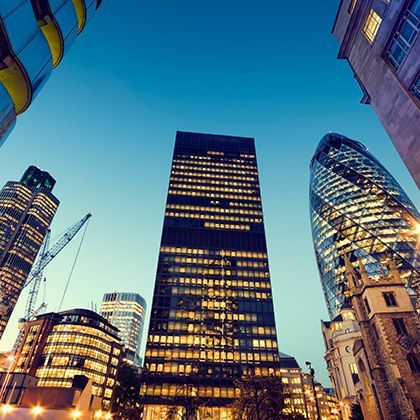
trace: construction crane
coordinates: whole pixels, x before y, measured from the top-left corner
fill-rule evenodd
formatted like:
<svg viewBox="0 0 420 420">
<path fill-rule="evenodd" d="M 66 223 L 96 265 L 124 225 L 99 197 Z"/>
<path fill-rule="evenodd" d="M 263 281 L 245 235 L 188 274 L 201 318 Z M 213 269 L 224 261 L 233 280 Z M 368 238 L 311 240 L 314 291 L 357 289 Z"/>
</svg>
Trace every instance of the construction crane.
<svg viewBox="0 0 420 420">
<path fill-rule="evenodd" d="M 43 271 L 48 264 L 56 257 L 77 234 L 83 226 L 87 223 L 91 216 L 90 212 L 80 220 L 68 228 L 62 236 L 57 240 L 53 246 L 49 247 L 51 234 L 49 230 L 48 231 L 45 238 L 40 252 L 25 283 L 24 287 L 32 284 L 27 300 L 25 308 L 24 317 L 19 319 L 20 331 L 14 346 L 13 350 L 16 351 L 20 344 L 26 324 L 32 317 L 40 313 L 40 312 L 47 307 L 44 301 L 38 309 L 35 310 L 35 306 L 37 301 L 40 285 L 43 277 Z"/>
</svg>

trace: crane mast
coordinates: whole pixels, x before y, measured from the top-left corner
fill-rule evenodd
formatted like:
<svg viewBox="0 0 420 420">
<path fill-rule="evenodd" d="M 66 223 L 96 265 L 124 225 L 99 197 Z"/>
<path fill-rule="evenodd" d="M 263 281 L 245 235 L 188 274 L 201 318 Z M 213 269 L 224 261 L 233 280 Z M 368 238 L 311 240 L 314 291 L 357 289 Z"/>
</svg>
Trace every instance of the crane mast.
<svg viewBox="0 0 420 420">
<path fill-rule="evenodd" d="M 60 238 L 50 247 L 50 240 L 51 232 L 48 230 L 39 254 L 25 283 L 24 287 L 32 284 L 27 300 L 25 308 L 24 317 L 19 320 L 20 326 L 20 330 L 13 349 L 15 353 L 18 348 L 23 337 L 23 333 L 27 322 L 34 316 L 47 307 L 44 301 L 39 308 L 35 310 L 39 290 L 43 275 L 43 270 L 66 246 L 77 234 L 83 226 L 87 223 L 91 216 L 90 212 L 80 220 L 68 228 Z"/>
</svg>

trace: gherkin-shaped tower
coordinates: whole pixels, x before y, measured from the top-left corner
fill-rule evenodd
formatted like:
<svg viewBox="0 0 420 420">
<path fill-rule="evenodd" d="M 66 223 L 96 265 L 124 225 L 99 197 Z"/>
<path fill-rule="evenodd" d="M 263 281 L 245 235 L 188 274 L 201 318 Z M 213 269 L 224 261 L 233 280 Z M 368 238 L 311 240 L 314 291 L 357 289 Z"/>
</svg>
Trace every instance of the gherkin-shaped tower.
<svg viewBox="0 0 420 420">
<path fill-rule="evenodd" d="M 416 253 L 417 236 L 416 230 L 419 220 L 419 213 L 402 188 L 387 170 L 368 150 L 363 144 L 338 134 L 330 133 L 323 137 L 316 150 L 310 165 L 310 213 L 314 248 L 326 302 L 331 317 L 335 317 L 344 300 L 345 269 L 343 255 L 348 254 L 353 263 L 359 258 L 366 266 L 371 276 L 378 276 L 383 267 L 379 262 L 391 257 L 395 262 L 407 284 L 416 289 L 419 281 L 418 261 Z"/>
</svg>

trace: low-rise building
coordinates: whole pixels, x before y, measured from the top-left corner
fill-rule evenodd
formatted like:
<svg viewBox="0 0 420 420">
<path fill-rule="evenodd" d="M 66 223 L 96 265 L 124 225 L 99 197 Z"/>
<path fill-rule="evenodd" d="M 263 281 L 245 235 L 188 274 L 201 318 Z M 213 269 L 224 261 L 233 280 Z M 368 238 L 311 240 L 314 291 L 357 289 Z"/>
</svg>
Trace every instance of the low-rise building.
<svg viewBox="0 0 420 420">
<path fill-rule="evenodd" d="M 15 372 L 25 372 L 38 378 L 38 387 L 60 387 L 67 388 L 72 386 L 74 377 L 78 375 L 84 375 L 92 380 L 92 394 L 102 399 L 104 409 L 109 407 L 115 385 L 116 376 L 120 360 L 122 346 L 118 334 L 118 330 L 102 317 L 96 313 L 86 309 L 75 309 L 58 313 L 49 313 L 38 316 L 27 324 L 22 341 L 17 353 L 14 369 Z"/>
<path fill-rule="evenodd" d="M 310 374 L 303 372 L 295 358 L 284 353 L 280 353 L 281 379 L 283 384 L 284 400 L 285 407 L 282 412 L 286 415 L 295 416 L 302 416 L 307 419 L 340 420 L 339 403 L 333 394 L 331 389 L 324 389 L 320 383 L 314 382 Z"/>
<path fill-rule="evenodd" d="M 352 308 L 348 302 L 345 302 L 340 310 L 338 315 L 331 321 L 322 321 L 321 324 L 325 347 L 326 349 L 325 358 L 330 379 L 335 391 L 335 394 L 340 402 L 340 410 L 343 420 L 350 420 L 351 405 L 357 402 L 355 386 L 359 381 L 357 366 L 355 358 L 353 354 L 353 347 L 356 341 L 361 338 L 361 333 Z"/>
</svg>

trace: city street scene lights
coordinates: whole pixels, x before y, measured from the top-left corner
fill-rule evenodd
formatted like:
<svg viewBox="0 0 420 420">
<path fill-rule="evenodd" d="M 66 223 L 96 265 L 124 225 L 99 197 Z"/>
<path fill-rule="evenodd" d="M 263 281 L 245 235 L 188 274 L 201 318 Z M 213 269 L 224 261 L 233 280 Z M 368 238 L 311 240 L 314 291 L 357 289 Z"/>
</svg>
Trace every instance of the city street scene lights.
<svg viewBox="0 0 420 420">
<path fill-rule="evenodd" d="M 2 414 L 2 415 L 6 415 L 10 413 L 14 410 L 14 408 L 13 406 L 8 404 L 3 404 L 5 405 L 2 405 L 0 410 Z"/>
<path fill-rule="evenodd" d="M 40 406 L 34 406 L 31 410 L 32 413 L 34 417 L 36 417 L 40 415 L 44 412 L 44 409 Z"/>
<path fill-rule="evenodd" d="M 77 409 L 72 410 L 70 415 L 72 419 L 77 419 L 81 418 L 82 413 L 81 412 L 81 411 L 76 408 Z"/>
</svg>

